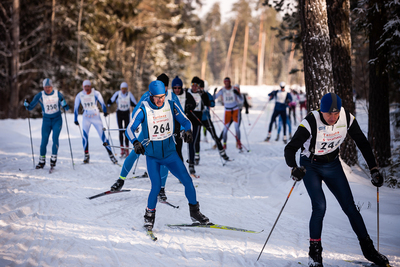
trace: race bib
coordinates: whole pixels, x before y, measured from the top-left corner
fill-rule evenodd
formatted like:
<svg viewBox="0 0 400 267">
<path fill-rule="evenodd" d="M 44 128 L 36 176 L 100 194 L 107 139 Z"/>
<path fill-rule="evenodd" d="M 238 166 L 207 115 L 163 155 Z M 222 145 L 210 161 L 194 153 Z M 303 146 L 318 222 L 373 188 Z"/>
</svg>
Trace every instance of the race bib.
<svg viewBox="0 0 400 267">
<path fill-rule="evenodd" d="M 224 89 L 223 94 L 223 98 L 224 104 L 233 103 L 235 102 L 235 96 L 233 90 L 234 89 L 227 90 L 225 87 Z"/>
<path fill-rule="evenodd" d="M 147 116 L 147 122 L 149 134 L 149 139 L 152 141 L 159 141 L 164 140 L 172 136 L 173 130 L 173 115 L 169 104 L 167 101 L 164 105 L 163 108 L 155 110 L 150 107 L 147 101 L 144 101 L 143 103 L 145 107 Z"/>
<path fill-rule="evenodd" d="M 59 111 L 59 104 L 58 91 L 56 90 L 54 90 L 54 94 L 50 95 L 46 95 L 44 91 L 42 91 L 42 95 L 44 110 L 45 114 L 53 114 Z"/>
<path fill-rule="evenodd" d="M 130 101 L 129 94 L 128 92 L 127 96 L 123 96 L 123 95 L 120 91 L 118 98 L 118 110 L 125 111 L 129 110 L 130 105 Z"/>
</svg>

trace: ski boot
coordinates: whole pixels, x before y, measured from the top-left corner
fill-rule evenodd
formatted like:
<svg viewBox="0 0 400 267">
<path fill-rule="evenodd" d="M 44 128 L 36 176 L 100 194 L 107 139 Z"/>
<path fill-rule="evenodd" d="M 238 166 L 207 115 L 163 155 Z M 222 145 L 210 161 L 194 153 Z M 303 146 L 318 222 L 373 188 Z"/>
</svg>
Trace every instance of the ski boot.
<svg viewBox="0 0 400 267">
<path fill-rule="evenodd" d="M 197 204 L 193 205 L 189 203 L 190 213 L 191 221 L 192 219 L 193 223 L 207 224 L 209 223 L 209 219 L 204 215 L 200 212 L 199 208 L 199 204 L 197 201 Z"/>
<path fill-rule="evenodd" d="M 271 133 L 268 133 L 267 137 L 265 137 L 267 138 L 263 140 L 266 142 L 270 142 L 269 141 L 271 137 Z"/>
<path fill-rule="evenodd" d="M 130 153 L 129 154 L 129 149 L 127 149 L 129 148 L 125 149 L 125 157 L 128 157 Z M 127 147 L 128 147 L 128 146 L 127 145 Z"/>
<path fill-rule="evenodd" d="M 113 154 L 110 154 L 109 156 L 111 161 L 112 161 L 113 164 L 118 164 L 118 162 L 116 158 L 115 158 Z"/>
<path fill-rule="evenodd" d="M 229 158 L 226 154 L 225 150 L 223 149 L 219 151 L 221 157 L 226 161 L 230 160 L 229 159 Z"/>
<path fill-rule="evenodd" d="M 195 153 L 194 163 L 195 165 L 199 165 L 200 157 L 199 153 Z"/>
<path fill-rule="evenodd" d="M 223 143 L 223 148 L 225 151 L 227 147 L 226 143 Z"/>
<path fill-rule="evenodd" d="M 36 169 L 43 169 L 45 165 L 46 162 L 45 157 L 46 156 L 40 156 L 38 165 L 36 165 Z"/>
<path fill-rule="evenodd" d="M 155 209 L 153 210 L 149 210 L 151 209 L 146 208 L 144 218 L 144 228 L 145 228 L 149 231 L 151 231 L 153 228 L 155 220 Z"/>
<path fill-rule="evenodd" d="M 122 188 L 124 184 L 124 180 L 120 178 L 111 186 L 111 190 L 109 191 L 120 191 Z"/>
<path fill-rule="evenodd" d="M 388 261 L 387 257 L 379 253 L 375 248 L 372 241 L 368 235 L 364 240 L 359 239 L 359 241 L 364 257 L 368 260 L 380 266 L 385 266 L 389 265 L 389 261 Z"/>
<path fill-rule="evenodd" d="M 314 267 L 319 266 L 317 267 L 321 267 L 323 266 L 322 261 L 322 250 L 321 241 L 310 241 L 309 254 L 309 260 L 308 265 Z"/>
<path fill-rule="evenodd" d="M 51 155 L 50 164 L 50 165 L 52 168 L 56 166 L 57 156 L 58 155 Z"/>
<path fill-rule="evenodd" d="M 189 163 L 189 172 L 191 175 L 195 175 L 196 172 L 195 171 L 194 164 L 193 163 Z"/>
<path fill-rule="evenodd" d="M 124 150 L 123 146 L 121 146 L 121 152 L 120 157 L 121 159 L 125 157 L 126 157 L 125 148 Z"/>
<path fill-rule="evenodd" d="M 279 134 L 278 134 L 275 140 L 275 141 L 279 141 Z"/>
<path fill-rule="evenodd" d="M 239 150 L 239 152 L 243 152 L 242 147 L 241 141 L 239 140 L 237 140 L 237 147 Z"/>
<path fill-rule="evenodd" d="M 167 197 L 165 193 L 165 188 L 163 187 L 162 186 L 158 195 L 158 200 L 161 202 L 165 202 L 167 199 Z"/>
<path fill-rule="evenodd" d="M 285 134 L 283 137 L 283 140 L 284 144 L 287 144 L 287 138 Z"/>
<path fill-rule="evenodd" d="M 90 160 L 90 156 L 89 153 L 85 153 L 83 162 L 84 164 L 88 164 Z"/>
</svg>

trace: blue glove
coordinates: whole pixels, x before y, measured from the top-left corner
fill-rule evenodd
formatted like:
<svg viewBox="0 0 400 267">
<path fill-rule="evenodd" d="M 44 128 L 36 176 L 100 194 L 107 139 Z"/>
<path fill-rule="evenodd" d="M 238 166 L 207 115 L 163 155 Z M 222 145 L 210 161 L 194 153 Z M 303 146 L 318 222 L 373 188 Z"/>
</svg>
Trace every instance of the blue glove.
<svg viewBox="0 0 400 267">
<path fill-rule="evenodd" d="M 68 111 L 69 109 L 69 107 L 65 100 L 65 98 L 61 103 L 61 104 L 65 111 Z"/>
<path fill-rule="evenodd" d="M 23 104 L 28 111 L 28 109 L 30 103 L 25 99 L 24 103 Z"/>
</svg>

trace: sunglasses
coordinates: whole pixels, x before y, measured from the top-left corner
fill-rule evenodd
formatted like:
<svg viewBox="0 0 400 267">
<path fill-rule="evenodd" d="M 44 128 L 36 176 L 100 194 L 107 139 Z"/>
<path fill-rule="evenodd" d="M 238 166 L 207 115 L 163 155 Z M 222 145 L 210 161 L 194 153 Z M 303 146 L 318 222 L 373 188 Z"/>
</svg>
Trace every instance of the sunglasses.
<svg viewBox="0 0 400 267">
<path fill-rule="evenodd" d="M 165 94 L 161 96 L 154 96 L 152 97 L 156 100 L 161 100 L 165 98 Z"/>
<path fill-rule="evenodd" d="M 173 87 L 173 89 L 181 89 L 183 87 Z"/>
</svg>

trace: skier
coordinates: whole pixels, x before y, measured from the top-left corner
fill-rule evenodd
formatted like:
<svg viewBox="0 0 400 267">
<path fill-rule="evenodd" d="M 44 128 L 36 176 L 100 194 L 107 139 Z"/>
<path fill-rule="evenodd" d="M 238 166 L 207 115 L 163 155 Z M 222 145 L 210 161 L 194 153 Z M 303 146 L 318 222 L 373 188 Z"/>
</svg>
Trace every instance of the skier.
<svg viewBox="0 0 400 267">
<path fill-rule="evenodd" d="M 61 131 L 62 127 L 62 119 L 60 107 L 61 105 L 65 111 L 69 111 L 69 107 L 65 100 L 63 95 L 57 90 L 53 90 L 53 85 L 51 79 L 45 78 L 43 81 L 43 86 L 44 90 L 35 95 L 33 99 L 30 103 L 25 99 L 24 104 L 25 108 L 29 111 L 36 107 L 37 103 L 40 103 L 42 109 L 43 117 L 42 127 L 41 130 L 42 136 L 40 148 L 40 156 L 38 166 L 37 164 L 36 169 L 40 169 L 44 167 L 46 162 L 46 158 L 47 146 L 49 138 L 51 131 L 53 131 L 52 139 L 53 141 L 52 150 L 52 154 L 50 160 L 50 166 L 53 168 L 56 164 L 59 145 L 59 135 Z"/>
<path fill-rule="evenodd" d="M 125 160 L 121 170 L 120 175 L 116 182 L 111 186 L 111 191 L 118 191 L 122 189 L 125 180 L 127 175 L 132 168 L 134 163 L 138 158 L 138 154 L 134 153 L 130 153 L 128 157 Z M 180 106 L 179 100 L 175 94 L 170 90 L 168 90 L 169 78 L 165 73 L 163 73 L 157 77 L 157 80 L 161 81 L 164 85 L 166 97 L 166 100 L 172 100 Z M 159 201 L 166 201 L 167 197 L 165 193 L 165 188 L 166 180 L 168 176 L 168 170 L 165 166 L 161 165 L 160 167 L 161 181 L 161 188 L 159 194 Z M 139 101 L 137 106 L 135 108 L 132 113 L 132 117 L 137 111 L 141 105 L 141 102 L 146 99 L 147 99 L 150 94 L 150 91 L 146 91 L 142 96 Z M 130 126 L 133 122 L 132 119 L 126 130 L 125 134 L 129 137 L 129 135 L 134 135 L 130 131 Z M 138 141 L 143 141 L 143 130 L 138 137 Z M 147 175 L 147 172 L 144 174 Z"/>
<path fill-rule="evenodd" d="M 182 136 L 185 142 L 193 142 L 193 137 L 191 123 L 184 114 L 183 111 L 177 103 L 171 100 L 164 101 L 166 97 L 164 84 L 157 80 L 150 83 L 149 87 L 150 95 L 147 99 L 143 100 L 139 108 L 133 116 L 133 123 L 130 124 L 129 138 L 132 143 L 137 154 L 146 155 L 147 168 L 151 182 L 151 188 L 144 217 L 144 227 L 148 230 L 152 230 L 154 225 L 157 199 L 161 186 L 160 165 L 166 165 L 173 175 L 174 175 L 181 181 L 185 188 L 185 194 L 189 203 L 190 215 L 193 222 L 204 224 L 209 223 L 209 219 L 200 212 L 199 208 L 199 204 L 196 199 L 196 192 L 192 180 L 187 171 L 183 163 L 176 152 L 173 132 L 174 128 L 174 119 L 178 120 L 184 129 Z M 140 142 L 135 135 L 135 131 L 140 124 L 142 125 L 142 132 L 144 136 L 144 140 Z"/>
<path fill-rule="evenodd" d="M 300 113 L 301 119 L 304 119 L 302 110 L 304 109 L 305 110 L 305 114 L 307 114 L 306 100 L 306 96 L 304 92 L 301 89 L 298 95 L 300 109 Z"/>
<path fill-rule="evenodd" d="M 289 136 L 289 140 L 291 140 L 292 136 L 292 129 L 290 120 L 288 116 L 287 115 L 286 122 L 286 123 L 288 127 Z M 282 119 L 283 118 L 279 117 L 279 121 L 277 131 L 277 136 L 275 141 L 279 141 L 279 138 L 283 122 L 282 124 Z"/>
<path fill-rule="evenodd" d="M 200 149 L 200 137 L 202 112 L 206 106 L 210 106 L 210 102 L 208 96 L 204 92 L 199 90 L 199 84 L 201 80 L 196 75 L 191 82 L 191 87 L 188 91 L 193 97 L 196 103 L 195 109 L 187 111 L 188 117 L 192 124 L 193 128 L 193 135 L 194 141 L 188 144 L 189 150 L 189 171 L 192 176 L 195 176 L 196 174 L 194 166 L 199 164 L 200 157 L 199 153 Z"/>
<path fill-rule="evenodd" d="M 196 103 L 192 95 L 187 93 L 187 91 L 183 89 L 183 83 L 181 79 L 177 76 L 172 80 L 172 87 L 173 91 L 179 100 L 181 106 L 184 110 L 186 115 L 187 115 L 188 111 L 192 110 L 196 107 Z M 183 162 L 182 149 L 183 141 L 180 137 L 175 139 L 176 143 L 176 150 L 178 154 L 178 155 L 181 159 Z M 174 134 L 176 134 L 176 136 L 180 136 L 181 127 L 180 123 L 177 121 L 175 121 L 175 125 Z"/>
<path fill-rule="evenodd" d="M 369 236 L 362 217 L 355 205 L 351 190 L 339 159 L 339 151 L 340 145 L 345 139 L 347 133 L 352 137 L 361 151 L 370 169 L 373 186 L 380 187 L 383 183 L 383 178 L 378 168 L 370 145 L 360 128 L 354 116 L 342 107 L 340 97 L 333 93 L 328 93 L 323 96 L 320 103 L 320 109 L 309 113 L 302 121 L 290 142 L 286 145 L 284 154 L 287 165 L 292 168 L 292 178 L 297 181 L 303 180 L 312 204 L 312 215 L 309 223 L 310 239 L 309 255 L 310 259 L 310 266 L 322 266 L 322 254 L 321 235 L 324 215 L 326 208 L 326 201 L 322 187 L 322 180 L 336 198 L 349 220 L 353 230 L 358 237 L 362 252 L 366 259 L 380 266 L 385 266 L 389 263 L 387 258 L 375 250 L 373 243 Z M 299 148 L 302 148 L 300 159 L 300 167 L 296 164 L 295 155 Z"/>
<path fill-rule="evenodd" d="M 236 89 L 231 86 L 231 81 L 229 77 L 224 78 L 224 87 L 216 93 L 216 90 L 214 90 L 214 99 L 216 99 L 222 95 L 225 109 L 224 121 L 223 144 L 223 148 L 226 149 L 227 135 L 231 120 L 233 120 L 236 134 L 237 144 L 240 151 L 242 150 L 242 146 L 240 140 L 240 124 L 239 126 L 240 119 L 240 115 L 239 108 L 243 101 L 243 97 L 240 92 L 236 87 Z"/>
<path fill-rule="evenodd" d="M 210 109 L 211 107 L 215 107 L 215 101 L 212 95 L 204 89 L 205 83 L 203 80 L 200 80 L 199 87 L 200 87 L 200 91 L 203 91 L 208 97 L 210 102 L 210 106 L 206 106 L 203 111 L 201 119 L 202 124 L 205 128 L 208 132 L 209 131 L 218 148 L 220 156 L 225 160 L 228 162 L 229 158 L 226 154 L 226 152 L 219 138 L 217 137 L 214 126 L 212 120 L 211 122 Z"/>
<path fill-rule="evenodd" d="M 291 114 L 293 114 L 293 124 L 296 125 L 296 106 L 299 99 L 299 97 L 296 91 L 295 90 L 291 90 L 292 100 L 288 105 L 289 109 L 288 116 L 289 121 L 291 122 Z"/>
<path fill-rule="evenodd" d="M 283 122 L 286 122 L 287 113 L 286 112 L 287 105 L 292 101 L 292 97 L 291 94 L 285 91 L 285 86 L 286 86 L 285 82 L 281 82 L 280 85 L 281 90 L 277 90 L 272 92 L 267 96 L 269 96 L 269 100 L 271 100 L 275 98 L 275 106 L 273 114 L 272 114 L 267 137 L 264 141 L 267 142 L 270 140 L 272 127 L 274 122 L 276 122 L 276 117 L 279 115 L 282 119 Z M 286 131 L 286 123 L 284 123 L 283 126 L 283 141 L 286 145 L 287 142 Z"/>
<path fill-rule="evenodd" d="M 84 89 L 76 95 L 74 109 L 74 121 L 75 125 L 79 126 L 78 118 L 79 108 L 80 104 L 82 104 L 83 110 L 82 128 L 83 134 L 83 140 L 82 140 L 84 151 L 84 159 L 83 161 L 86 165 L 90 160 L 89 149 L 89 145 L 88 141 L 90 126 L 93 125 L 96 129 L 103 143 L 109 144 L 108 140 L 105 135 L 102 122 L 97 104 L 100 104 L 104 113 L 104 118 L 108 115 L 106 106 L 104 102 L 103 98 L 99 92 L 92 88 L 90 80 L 84 80 L 82 85 Z M 110 159 L 114 164 L 118 163 L 117 159 L 114 156 L 110 146 L 105 146 L 106 149 L 109 155 Z"/>
<path fill-rule="evenodd" d="M 137 103 L 135 98 L 132 93 L 128 91 L 128 85 L 126 82 L 122 82 L 120 86 L 120 90 L 114 93 L 112 97 L 107 101 L 107 106 L 110 107 L 112 103 L 117 102 L 118 107 L 116 113 L 117 120 L 119 129 L 123 129 L 127 127 L 130 121 L 130 106 L 135 107 Z M 124 136 L 125 130 L 119 130 L 119 138 L 121 149 L 121 158 L 127 157 L 129 154 L 129 149 L 125 149 L 124 148 Z M 129 148 L 129 140 L 125 135 L 125 147 Z"/>
</svg>

